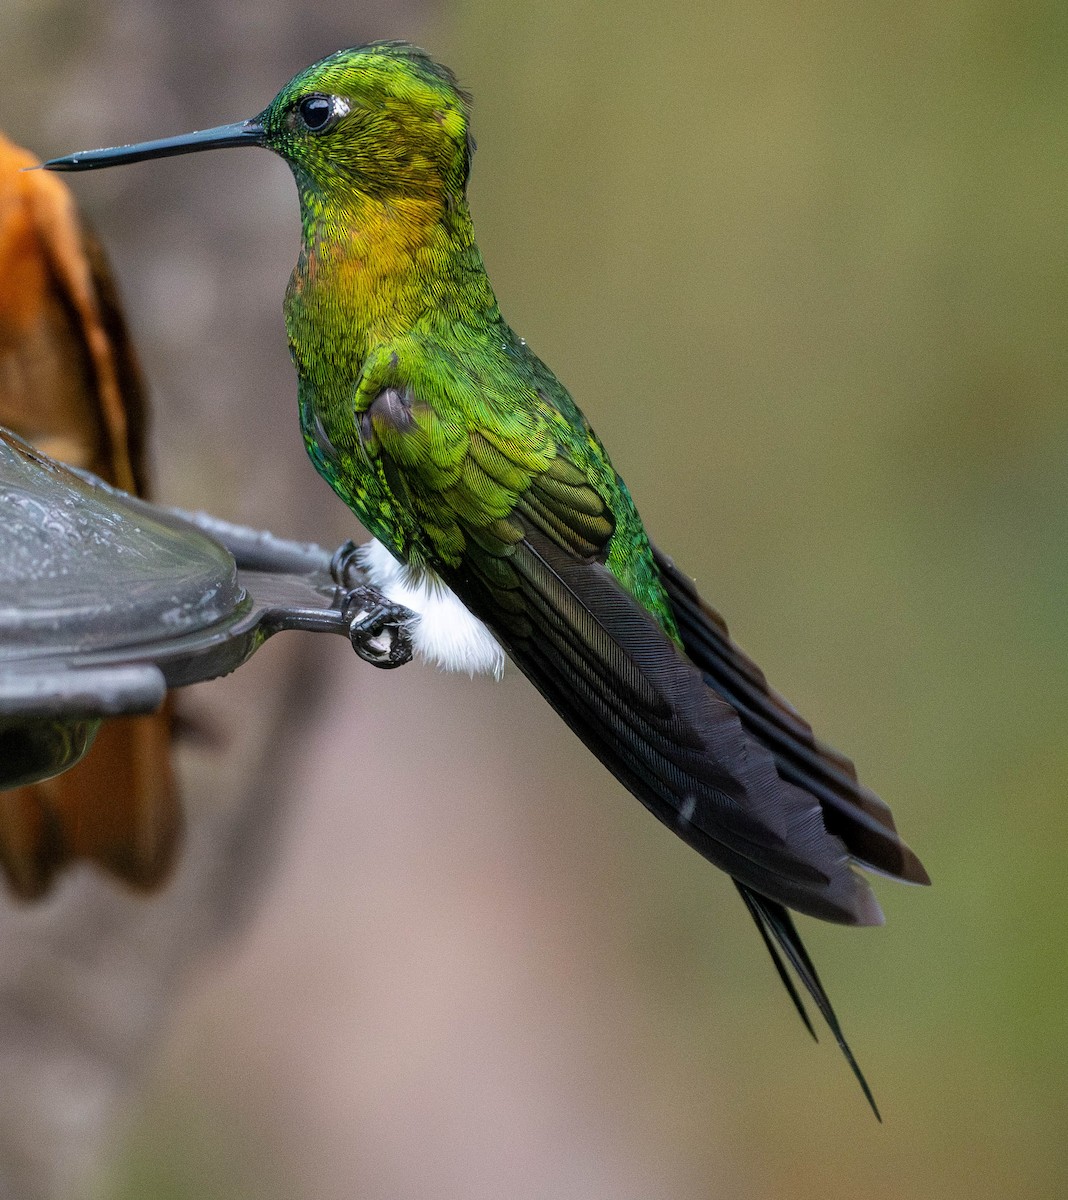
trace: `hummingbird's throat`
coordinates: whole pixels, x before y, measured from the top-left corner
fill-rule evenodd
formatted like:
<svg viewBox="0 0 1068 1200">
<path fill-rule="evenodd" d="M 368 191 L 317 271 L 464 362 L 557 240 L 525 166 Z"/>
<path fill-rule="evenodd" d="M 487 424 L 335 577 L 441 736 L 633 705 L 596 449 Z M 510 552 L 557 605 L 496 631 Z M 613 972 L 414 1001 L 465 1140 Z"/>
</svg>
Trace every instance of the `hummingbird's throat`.
<svg viewBox="0 0 1068 1200">
<path fill-rule="evenodd" d="M 463 278 L 462 261 L 474 243 L 468 215 L 446 205 L 440 196 L 398 196 L 380 199 L 353 192 L 342 205 L 324 202 L 317 195 L 302 195 L 303 236 L 300 257 L 292 280 L 291 295 L 305 303 L 337 311 L 378 340 L 410 330 L 435 304 L 439 306 Z"/>
</svg>

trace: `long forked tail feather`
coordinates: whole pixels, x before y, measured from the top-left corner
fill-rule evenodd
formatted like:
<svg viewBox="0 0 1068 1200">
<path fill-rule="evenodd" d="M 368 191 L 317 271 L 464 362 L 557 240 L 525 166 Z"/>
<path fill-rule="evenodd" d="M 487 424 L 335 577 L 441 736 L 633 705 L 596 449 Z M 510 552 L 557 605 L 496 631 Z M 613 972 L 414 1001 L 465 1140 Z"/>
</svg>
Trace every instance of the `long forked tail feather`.
<svg viewBox="0 0 1068 1200">
<path fill-rule="evenodd" d="M 882 1118 L 870 1087 L 845 1038 L 833 1008 L 787 909 L 782 905 L 763 896 L 735 880 L 738 889 L 759 930 L 780 978 L 808 1031 L 816 1039 L 816 1034 L 798 990 L 788 972 L 786 962 L 791 967 L 819 1010 L 856 1078 L 864 1095 L 876 1118 L 881 1124 Z"/>
</svg>

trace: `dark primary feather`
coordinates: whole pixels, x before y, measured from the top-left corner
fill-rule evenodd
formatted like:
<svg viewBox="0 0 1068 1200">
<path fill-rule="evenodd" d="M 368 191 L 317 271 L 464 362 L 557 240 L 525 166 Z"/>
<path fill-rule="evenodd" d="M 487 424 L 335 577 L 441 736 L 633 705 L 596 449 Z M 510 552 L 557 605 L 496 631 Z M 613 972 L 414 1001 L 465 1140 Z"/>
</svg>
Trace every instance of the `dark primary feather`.
<svg viewBox="0 0 1068 1200">
<path fill-rule="evenodd" d="M 653 618 L 620 585 L 602 561 L 577 557 L 553 522 L 544 520 L 537 506 L 525 502 L 506 523 L 520 535 L 494 552 L 471 546 L 462 571 L 445 576 L 461 597 L 502 639 L 514 660 L 609 768 L 665 823 L 712 862 L 763 894 L 823 919 L 854 924 L 878 923 L 882 916 L 867 883 L 851 867 L 847 847 L 825 828 L 819 803 L 808 792 L 780 778 L 772 755 L 744 729 L 733 706 L 714 692 Z"/>
<path fill-rule="evenodd" d="M 816 739 L 810 726 L 790 704 L 770 687 L 761 671 L 730 638 L 725 622 L 698 594 L 693 584 L 663 552 L 653 549 L 688 656 L 702 672 L 707 683 L 737 710 L 744 727 L 773 753 L 779 777 L 806 790 L 820 802 L 827 829 L 842 839 L 854 860 L 904 881 L 928 885 L 930 879 L 917 857 L 899 837 L 888 805 L 859 782 L 853 764 L 838 752 Z"/>
</svg>

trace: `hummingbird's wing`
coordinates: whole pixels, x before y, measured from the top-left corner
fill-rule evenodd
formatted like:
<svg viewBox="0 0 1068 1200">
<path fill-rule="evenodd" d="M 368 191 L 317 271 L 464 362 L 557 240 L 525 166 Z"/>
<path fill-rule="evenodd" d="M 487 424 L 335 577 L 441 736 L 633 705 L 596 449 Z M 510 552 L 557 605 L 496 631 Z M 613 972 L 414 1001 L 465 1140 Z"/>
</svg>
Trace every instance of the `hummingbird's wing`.
<svg viewBox="0 0 1068 1200">
<path fill-rule="evenodd" d="M 644 564 L 664 587 L 669 620 L 658 620 L 610 568 L 621 519 L 633 535 L 641 524 L 621 483 L 613 496 L 598 442 L 588 434 L 592 465 L 553 439 L 552 422 L 539 422 L 526 410 L 521 437 L 443 417 L 411 395 L 392 391 L 371 404 L 361 424 L 361 444 L 378 462 L 393 494 L 410 507 L 437 550 L 435 566 L 464 603 L 494 631 L 516 663 L 591 750 L 654 814 L 701 854 L 732 875 L 791 998 L 809 1031 L 813 1031 L 790 970 L 814 999 L 877 1116 L 878 1110 L 786 906 L 830 921 L 877 924 L 883 917 L 866 881 L 852 867 L 857 858 L 900 878 L 927 881 L 923 868 L 898 838 L 886 806 L 858 783 L 851 763 L 817 741 L 809 727 L 732 642 L 720 617 L 700 600 L 691 582 L 640 536 L 630 538 L 631 553 L 649 556 Z M 668 630 L 677 627 L 685 655 Z"/>
<path fill-rule="evenodd" d="M 708 859 L 758 894 L 816 917 L 849 924 L 881 924 L 882 914 L 866 880 L 853 869 L 850 848 L 825 822 L 820 799 L 778 772 L 772 752 L 742 724 L 735 706 L 712 688 L 662 625 L 622 584 L 611 568 L 618 523 L 638 520 L 624 489 L 606 499 L 605 475 L 593 476 L 604 461 L 582 463 L 575 445 L 563 446 L 551 426 L 526 410 L 524 437 L 503 436 L 499 429 L 454 415 L 390 388 L 370 404 L 361 423 L 362 443 L 377 458 L 393 494 L 413 512 L 437 549 L 434 566 L 466 605 L 495 632 L 515 662 L 595 754 L 656 816 Z M 628 552 L 650 555 L 644 536 Z"/>
</svg>

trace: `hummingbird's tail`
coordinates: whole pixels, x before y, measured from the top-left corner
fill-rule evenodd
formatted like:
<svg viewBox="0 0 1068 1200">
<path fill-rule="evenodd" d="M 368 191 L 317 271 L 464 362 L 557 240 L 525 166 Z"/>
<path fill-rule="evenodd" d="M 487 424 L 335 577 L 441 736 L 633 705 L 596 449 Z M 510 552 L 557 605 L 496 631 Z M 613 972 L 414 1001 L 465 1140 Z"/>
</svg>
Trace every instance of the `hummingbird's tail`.
<svg viewBox="0 0 1068 1200">
<path fill-rule="evenodd" d="M 762 896 L 745 885 L 734 881 L 759 930 L 780 978 L 809 1033 L 816 1039 L 816 1033 L 804 1004 L 786 964 L 792 968 L 821 1013 L 858 1082 L 877 1120 L 882 1119 L 871 1089 L 844 1036 L 833 1008 L 787 909 L 783 905 Z"/>
<path fill-rule="evenodd" d="M 731 639 L 725 621 L 701 598 L 694 585 L 666 555 L 654 552 L 688 658 L 699 668 L 707 684 L 735 708 L 745 730 L 771 753 L 780 779 L 809 793 L 820 804 L 826 829 L 840 838 L 855 861 L 906 882 L 929 883 L 929 878 L 920 861 L 899 836 L 887 804 L 860 783 L 852 761 L 818 740 L 795 708 L 769 686 L 762 672 Z M 736 880 L 736 885 L 760 932 L 780 978 L 809 1032 L 816 1035 L 790 970 L 794 972 L 824 1018 L 877 1118 L 882 1120 L 871 1091 L 845 1039 L 833 1009 L 786 907 Z"/>
</svg>

